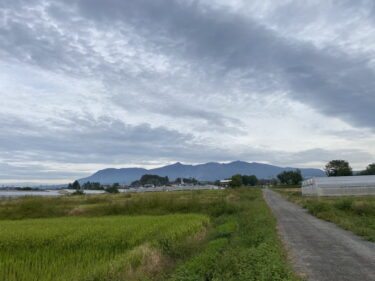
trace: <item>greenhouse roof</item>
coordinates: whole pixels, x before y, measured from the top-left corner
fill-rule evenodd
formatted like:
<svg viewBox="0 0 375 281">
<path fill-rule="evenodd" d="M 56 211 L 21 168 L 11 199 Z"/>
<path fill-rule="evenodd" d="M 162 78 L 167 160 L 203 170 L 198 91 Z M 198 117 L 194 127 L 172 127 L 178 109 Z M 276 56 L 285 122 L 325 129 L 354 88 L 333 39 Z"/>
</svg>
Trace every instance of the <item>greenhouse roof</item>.
<svg viewBox="0 0 375 281">
<path fill-rule="evenodd" d="M 304 186 L 305 185 L 311 184 L 321 188 L 340 187 L 346 187 L 371 186 L 375 187 L 375 175 L 371 176 L 355 176 L 333 177 L 319 177 L 310 179 L 304 182 Z"/>
</svg>

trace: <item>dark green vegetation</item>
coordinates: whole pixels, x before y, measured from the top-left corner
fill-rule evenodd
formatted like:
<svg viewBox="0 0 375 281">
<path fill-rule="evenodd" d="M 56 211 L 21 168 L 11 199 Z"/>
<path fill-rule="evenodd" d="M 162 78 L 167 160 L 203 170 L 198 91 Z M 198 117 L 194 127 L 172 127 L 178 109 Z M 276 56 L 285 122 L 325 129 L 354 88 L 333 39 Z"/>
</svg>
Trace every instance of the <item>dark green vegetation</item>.
<svg viewBox="0 0 375 281">
<path fill-rule="evenodd" d="M 138 180 L 132 182 L 130 186 L 145 186 L 150 185 L 159 186 L 163 186 L 171 184 L 180 184 L 181 180 L 186 184 L 199 184 L 198 180 L 194 178 L 177 178 L 173 181 L 171 182 L 168 177 L 169 176 L 162 177 L 157 175 L 145 174 Z"/>
<path fill-rule="evenodd" d="M 302 196 L 301 191 L 293 190 L 288 190 L 274 189 L 277 191 L 287 199 L 300 205 L 308 210 L 312 214 L 322 219 L 332 222 L 365 238 L 375 243 L 375 196 L 367 196 L 359 197 L 361 196 L 329 197 L 317 197 L 313 196 L 309 197 Z"/>
<path fill-rule="evenodd" d="M 169 183 L 169 179 L 166 175 L 166 177 L 162 177 L 157 175 L 145 174 L 138 180 L 131 183 L 132 186 L 136 186 L 153 185 L 157 186 L 170 184 Z"/>
<path fill-rule="evenodd" d="M 82 190 L 104 190 L 109 193 L 118 193 L 119 191 L 118 189 L 121 187 L 119 183 L 114 183 L 111 185 L 102 185 L 98 182 L 91 182 L 89 181 L 82 184 L 81 186 L 77 180 L 72 183 L 69 183 L 67 187 L 69 189 L 74 189 L 77 191 L 72 194 L 76 195 L 80 195 L 84 194 Z"/>
<path fill-rule="evenodd" d="M 280 189 L 292 189 L 301 188 L 301 183 L 297 184 L 285 184 L 271 185 L 274 187 Z"/>
<path fill-rule="evenodd" d="M 375 163 L 371 163 L 373 164 L 369 164 L 366 168 L 366 169 L 360 172 L 359 175 L 375 175 Z"/>
<path fill-rule="evenodd" d="M 109 187 L 104 188 L 105 191 L 109 193 L 119 193 L 119 184 L 117 183 L 115 183 L 111 186 L 107 186 Z"/>
<path fill-rule="evenodd" d="M 67 187 L 69 189 L 76 189 L 76 190 L 81 188 L 80 184 L 76 179 L 73 183 L 69 183 Z"/>
<path fill-rule="evenodd" d="M 133 194 L 110 194 L 54 198 L 27 198 L 0 202 L 0 279 L 9 281 L 80 280 L 104 281 L 109 280 L 190 280 L 199 281 L 214 280 L 218 281 L 251 280 L 275 281 L 280 280 L 296 280 L 289 268 L 280 242 L 276 232 L 276 221 L 263 199 L 260 189 L 239 188 L 226 190 L 206 191 Z"/>
<path fill-rule="evenodd" d="M 348 162 L 344 160 L 333 160 L 328 163 L 327 164 L 324 169 L 326 173 L 327 176 L 353 176 L 353 174 L 352 168 L 350 166 L 349 162 Z M 372 163 L 367 166 L 365 170 L 355 173 L 354 174 L 355 175 L 375 175 L 375 163 Z"/>
<path fill-rule="evenodd" d="M 233 175 L 231 178 L 230 186 L 236 188 L 244 185 L 245 186 L 254 186 L 258 184 L 258 180 L 256 176 L 254 175 L 244 175 L 236 174 L 237 175 Z"/>
<path fill-rule="evenodd" d="M 347 161 L 343 160 L 333 160 L 328 163 L 327 164 L 324 169 L 328 177 L 329 176 L 352 176 L 353 174 L 352 169 Z"/>
<path fill-rule="evenodd" d="M 23 191 L 38 191 L 43 190 L 39 188 L 27 187 L 17 187 L 16 190 Z"/>
<path fill-rule="evenodd" d="M 293 171 L 285 171 L 277 175 L 277 177 L 279 180 L 281 184 L 289 184 L 296 185 L 300 183 L 303 179 L 301 172 L 298 168 L 297 170 Z"/>
<path fill-rule="evenodd" d="M 82 189 L 93 190 L 102 190 L 105 188 L 98 182 L 91 182 L 89 181 L 82 184 Z"/>
</svg>

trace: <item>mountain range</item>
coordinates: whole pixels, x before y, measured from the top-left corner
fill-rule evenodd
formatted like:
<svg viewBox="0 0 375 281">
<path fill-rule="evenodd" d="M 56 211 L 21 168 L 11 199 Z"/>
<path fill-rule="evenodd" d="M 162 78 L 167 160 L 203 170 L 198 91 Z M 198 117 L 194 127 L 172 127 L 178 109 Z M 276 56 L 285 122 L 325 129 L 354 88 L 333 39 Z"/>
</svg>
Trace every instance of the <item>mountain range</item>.
<svg viewBox="0 0 375 281">
<path fill-rule="evenodd" d="M 174 180 L 179 177 L 188 178 L 192 177 L 202 181 L 213 181 L 228 178 L 235 174 L 250 175 L 256 175 L 258 178 L 267 179 L 275 178 L 280 173 L 284 171 L 294 170 L 297 168 L 287 167 L 280 167 L 272 165 L 253 162 L 252 163 L 241 161 L 236 161 L 228 163 L 223 163 L 211 162 L 203 164 L 193 165 L 186 165 L 179 162 L 174 164 L 152 169 L 136 168 L 121 168 L 119 169 L 111 168 L 100 170 L 88 177 L 77 180 L 81 183 L 89 181 L 92 182 L 99 182 L 102 184 L 112 184 L 117 182 L 121 184 L 129 184 L 134 181 L 140 179 L 141 176 L 145 174 L 150 174 L 162 176 L 168 176 L 170 180 Z M 325 173 L 321 169 L 305 168 L 300 168 L 303 178 L 325 176 Z"/>
</svg>

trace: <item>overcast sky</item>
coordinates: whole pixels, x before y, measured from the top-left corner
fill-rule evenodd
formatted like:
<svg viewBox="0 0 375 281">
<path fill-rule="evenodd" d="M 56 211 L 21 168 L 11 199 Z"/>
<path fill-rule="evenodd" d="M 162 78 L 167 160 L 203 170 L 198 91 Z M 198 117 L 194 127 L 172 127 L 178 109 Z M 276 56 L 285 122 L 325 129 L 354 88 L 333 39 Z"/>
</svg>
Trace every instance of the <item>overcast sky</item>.
<svg viewBox="0 0 375 281">
<path fill-rule="evenodd" d="M 0 5 L 0 184 L 12 182 L 58 183 L 70 181 L 107 167 L 153 167 L 174 162 L 195 163 L 238 160 L 263 162 L 282 166 L 322 168 L 331 159 L 347 159 L 355 170 L 375 161 L 375 2 L 371 0 L 308 0 L 92 0 L 1 0 Z"/>
</svg>

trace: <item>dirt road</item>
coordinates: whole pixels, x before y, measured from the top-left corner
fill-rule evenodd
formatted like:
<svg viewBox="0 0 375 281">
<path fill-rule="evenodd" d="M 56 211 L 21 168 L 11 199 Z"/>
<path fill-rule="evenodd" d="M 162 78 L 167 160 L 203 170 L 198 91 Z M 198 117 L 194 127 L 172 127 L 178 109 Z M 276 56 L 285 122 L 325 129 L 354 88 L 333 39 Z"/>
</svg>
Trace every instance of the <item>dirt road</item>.
<svg viewBox="0 0 375 281">
<path fill-rule="evenodd" d="M 333 224 L 319 219 L 307 213 L 307 211 L 283 198 L 278 194 L 270 190 L 264 189 L 264 197 L 266 201 L 271 208 L 278 220 L 278 224 L 279 232 L 289 251 L 292 263 L 296 271 L 305 275 L 307 280 L 316 281 L 375 281 L 375 243 L 368 242 L 348 231 L 344 230 Z"/>
</svg>

